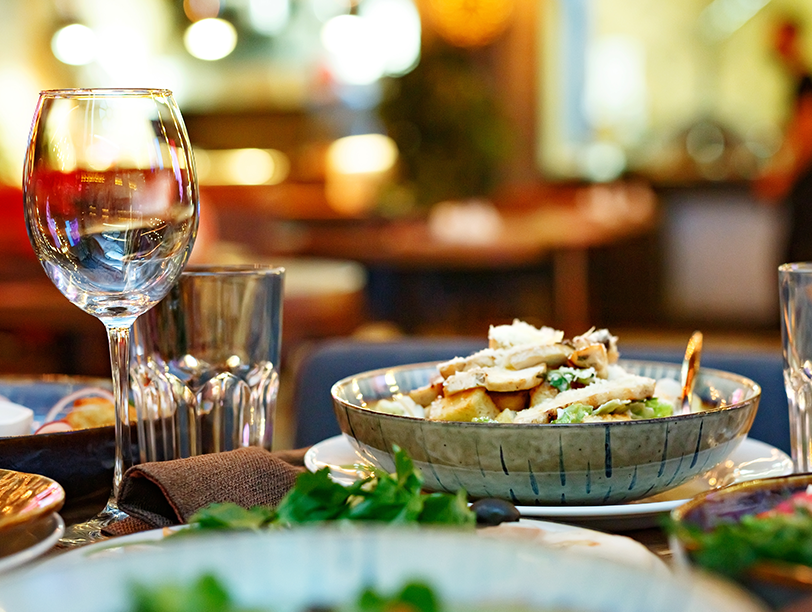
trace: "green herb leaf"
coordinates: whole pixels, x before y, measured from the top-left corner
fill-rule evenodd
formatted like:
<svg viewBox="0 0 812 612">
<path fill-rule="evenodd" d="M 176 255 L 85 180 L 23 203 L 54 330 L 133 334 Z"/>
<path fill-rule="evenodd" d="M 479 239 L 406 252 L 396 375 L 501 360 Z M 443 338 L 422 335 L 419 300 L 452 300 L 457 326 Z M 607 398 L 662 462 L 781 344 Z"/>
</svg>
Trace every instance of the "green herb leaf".
<svg viewBox="0 0 812 612">
<path fill-rule="evenodd" d="M 232 529 L 237 530 L 258 529 L 271 523 L 275 518 L 275 513 L 273 509 L 259 506 L 247 509 L 232 503 L 211 504 L 195 513 L 189 518 L 189 523 L 199 528 L 208 529 Z"/>
<path fill-rule="evenodd" d="M 556 419 L 551 422 L 557 424 L 574 423 L 581 423 L 587 415 L 591 415 L 593 411 L 593 407 L 583 404 L 572 404 L 564 408 L 557 419 Z"/>
</svg>

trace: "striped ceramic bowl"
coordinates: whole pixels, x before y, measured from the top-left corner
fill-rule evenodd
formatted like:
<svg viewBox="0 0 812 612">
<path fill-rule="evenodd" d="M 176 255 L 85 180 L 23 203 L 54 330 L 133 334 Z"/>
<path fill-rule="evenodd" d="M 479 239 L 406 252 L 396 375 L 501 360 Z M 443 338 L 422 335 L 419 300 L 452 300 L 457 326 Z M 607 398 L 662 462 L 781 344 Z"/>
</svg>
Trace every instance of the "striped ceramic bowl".
<svg viewBox="0 0 812 612">
<path fill-rule="evenodd" d="M 338 381 L 332 388 L 334 409 L 341 431 L 350 437 L 357 451 L 370 462 L 388 471 L 395 471 L 391 448 L 396 445 L 408 452 L 425 477 L 425 489 L 439 491 L 465 489 L 472 498 L 499 497 L 523 505 L 583 505 L 614 504 L 641 499 L 674 488 L 711 469 L 726 459 L 745 437 L 754 420 L 761 392 L 760 385 L 739 375 L 701 368 L 695 389 L 708 408 L 700 412 L 657 419 L 571 424 L 500 424 L 434 421 L 382 413 L 365 408 L 374 401 L 426 385 L 437 373 L 435 362 L 369 371 Z M 620 362 L 628 371 L 658 379 L 680 379 L 680 364 L 636 361 Z"/>
</svg>

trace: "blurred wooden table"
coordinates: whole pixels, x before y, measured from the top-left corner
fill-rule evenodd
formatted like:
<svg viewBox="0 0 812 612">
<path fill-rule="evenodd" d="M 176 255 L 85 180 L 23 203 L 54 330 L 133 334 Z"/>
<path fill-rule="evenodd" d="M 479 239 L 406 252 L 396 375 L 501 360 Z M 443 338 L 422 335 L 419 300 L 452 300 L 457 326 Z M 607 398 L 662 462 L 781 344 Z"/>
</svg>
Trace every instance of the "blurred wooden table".
<svg viewBox="0 0 812 612">
<path fill-rule="evenodd" d="M 316 199 L 321 196 L 314 190 L 305 195 L 291 193 L 281 202 L 276 190 L 252 191 L 252 195 L 235 206 L 239 191 L 209 191 L 207 196 L 215 205 L 226 240 L 243 240 L 262 252 L 289 255 L 304 255 L 353 260 L 370 267 L 382 267 L 402 271 L 436 270 L 453 271 L 494 271 L 516 269 L 546 262 L 552 263 L 552 294 L 555 323 L 566 330 L 581 332 L 589 326 L 588 253 L 590 248 L 604 246 L 640 235 L 655 226 L 656 208 L 653 192 L 646 186 L 634 184 L 618 184 L 561 189 L 551 192 L 530 193 L 498 207 L 498 226 L 485 240 L 468 238 L 464 223 L 454 231 L 438 231 L 431 214 L 398 218 L 383 218 L 379 216 L 342 217 L 330 211 L 323 202 L 298 212 L 290 203 L 295 197 Z"/>
</svg>

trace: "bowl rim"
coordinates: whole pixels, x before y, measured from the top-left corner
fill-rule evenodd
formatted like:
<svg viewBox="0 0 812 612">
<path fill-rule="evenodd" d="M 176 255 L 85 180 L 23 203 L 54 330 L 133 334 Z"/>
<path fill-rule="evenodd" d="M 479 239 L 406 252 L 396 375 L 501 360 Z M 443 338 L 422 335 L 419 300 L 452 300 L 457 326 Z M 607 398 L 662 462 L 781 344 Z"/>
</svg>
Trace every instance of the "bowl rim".
<svg viewBox="0 0 812 612">
<path fill-rule="evenodd" d="M 712 368 L 700 367 L 699 374 L 703 376 L 708 375 L 720 377 L 727 380 L 736 381 L 743 386 L 752 390 L 752 395 L 732 404 L 719 408 L 685 414 L 676 414 L 671 416 L 644 419 L 609 421 L 595 421 L 584 423 L 488 423 L 457 421 L 428 421 L 422 418 L 379 412 L 349 402 L 338 396 L 338 388 L 347 386 L 354 380 L 362 377 L 366 378 L 384 375 L 393 370 L 417 370 L 430 368 L 448 360 L 439 360 L 413 363 L 379 368 L 358 373 L 343 378 L 331 385 L 331 396 L 335 409 L 339 403 L 346 409 L 366 413 L 376 414 L 383 419 L 405 420 L 431 423 L 439 427 L 486 427 L 506 429 L 516 429 L 606 427 L 618 428 L 653 422 L 664 423 L 700 418 L 708 414 L 734 411 L 743 409 L 760 399 L 762 388 L 757 382 L 742 375 Z M 619 364 L 668 366 L 680 369 L 680 364 L 672 362 L 626 359 L 621 358 Z"/>
<path fill-rule="evenodd" d="M 787 475 L 756 479 L 734 483 L 718 489 L 712 489 L 701 493 L 693 497 L 681 505 L 673 509 L 670 513 L 672 520 L 679 524 L 687 524 L 687 516 L 693 511 L 704 504 L 709 497 L 725 497 L 734 496 L 742 492 L 752 493 L 765 490 L 775 489 L 776 484 L 782 484 L 781 488 L 795 488 L 795 483 L 798 483 L 798 488 L 812 485 L 812 473 L 798 473 Z"/>
</svg>

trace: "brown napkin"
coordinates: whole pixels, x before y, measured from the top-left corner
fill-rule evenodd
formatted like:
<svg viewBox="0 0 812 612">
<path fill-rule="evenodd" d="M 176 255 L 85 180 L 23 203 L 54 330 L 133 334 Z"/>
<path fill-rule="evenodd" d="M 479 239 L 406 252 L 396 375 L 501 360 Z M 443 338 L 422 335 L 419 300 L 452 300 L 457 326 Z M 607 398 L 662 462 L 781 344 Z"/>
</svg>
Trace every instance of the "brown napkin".
<svg viewBox="0 0 812 612">
<path fill-rule="evenodd" d="M 233 502 L 247 508 L 258 505 L 275 506 L 292 487 L 298 474 L 305 470 L 303 460 L 306 449 L 271 452 L 258 448 L 250 447 L 225 452 L 202 455 L 184 459 L 140 464 L 128 469 L 123 478 L 118 498 L 119 508 L 128 514 L 129 518 L 104 528 L 105 534 L 113 536 L 186 523 L 194 512 L 212 503 Z"/>
</svg>

